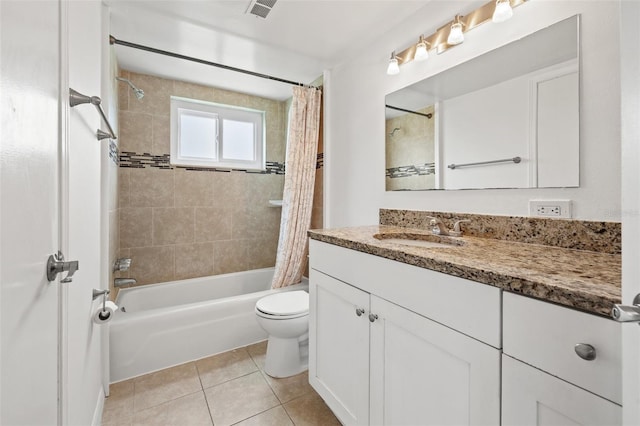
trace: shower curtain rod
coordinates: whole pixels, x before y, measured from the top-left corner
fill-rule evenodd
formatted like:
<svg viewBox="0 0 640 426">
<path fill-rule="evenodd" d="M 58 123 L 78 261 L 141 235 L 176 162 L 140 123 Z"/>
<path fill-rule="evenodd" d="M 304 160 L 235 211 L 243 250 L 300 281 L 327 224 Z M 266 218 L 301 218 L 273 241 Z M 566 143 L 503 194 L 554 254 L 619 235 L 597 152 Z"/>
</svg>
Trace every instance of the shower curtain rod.
<svg viewBox="0 0 640 426">
<path fill-rule="evenodd" d="M 113 35 L 109 35 L 109 42 L 112 46 L 115 44 L 150 52 L 189 61 L 216 67 L 257 77 L 298 86 L 308 87 L 318 89 L 318 87 L 302 83 L 276 77 L 269 75 L 234 67 L 184 55 L 159 49 L 134 43 L 116 39 Z"/>
<path fill-rule="evenodd" d="M 390 109 L 409 113 L 417 115 L 425 116 L 429 119 L 431 119 L 433 115 L 432 113 L 422 113 L 402 108 L 393 106 L 386 104 L 385 106 Z"/>
</svg>

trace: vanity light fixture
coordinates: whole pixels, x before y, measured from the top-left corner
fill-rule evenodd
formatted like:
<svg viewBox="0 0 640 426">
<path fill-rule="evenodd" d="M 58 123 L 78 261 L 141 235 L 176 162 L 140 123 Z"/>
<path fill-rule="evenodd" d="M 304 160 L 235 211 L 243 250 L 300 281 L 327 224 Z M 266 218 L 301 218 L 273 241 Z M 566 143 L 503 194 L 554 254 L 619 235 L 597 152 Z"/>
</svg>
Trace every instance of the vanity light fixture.
<svg viewBox="0 0 640 426">
<path fill-rule="evenodd" d="M 413 59 L 416 61 L 422 61 L 427 60 L 429 56 L 428 51 L 428 47 L 429 43 L 425 41 L 424 36 L 420 35 L 419 41 L 416 45 L 415 53 Z"/>
<path fill-rule="evenodd" d="M 392 53 L 386 73 L 393 76 L 400 72 L 400 65 L 413 61 L 423 61 L 429 57 L 429 50 L 435 50 L 439 54 L 463 42 L 465 33 L 488 21 L 499 22 L 504 22 L 513 16 L 513 9 L 527 2 L 529 0 L 492 0 L 466 15 L 457 14 L 453 20 L 437 29 L 434 33 L 428 36 L 420 35 L 418 43 L 411 45 L 397 54 Z"/>
<path fill-rule="evenodd" d="M 399 74 L 400 71 L 397 56 L 395 55 L 395 51 L 392 51 L 387 70 L 387 74 L 390 75 L 394 75 Z"/>
<path fill-rule="evenodd" d="M 492 22 L 496 23 L 500 23 L 505 21 L 509 19 L 513 16 L 513 10 L 510 3 L 510 0 L 496 0 L 495 10 L 492 16 Z"/>
<path fill-rule="evenodd" d="M 447 43 L 451 45 L 456 45 L 460 44 L 464 41 L 463 28 L 464 23 L 460 21 L 460 15 L 456 15 L 452 24 L 450 30 L 447 40 Z"/>
</svg>

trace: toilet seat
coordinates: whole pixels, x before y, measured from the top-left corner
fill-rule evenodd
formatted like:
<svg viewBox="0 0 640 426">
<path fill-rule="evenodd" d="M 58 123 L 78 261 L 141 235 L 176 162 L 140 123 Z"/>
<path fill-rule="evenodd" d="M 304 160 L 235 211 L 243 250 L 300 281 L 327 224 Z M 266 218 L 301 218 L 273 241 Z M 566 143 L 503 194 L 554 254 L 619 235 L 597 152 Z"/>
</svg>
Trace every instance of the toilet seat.
<svg viewBox="0 0 640 426">
<path fill-rule="evenodd" d="M 261 316 L 276 319 L 287 319 L 296 318 L 308 315 L 309 311 L 309 296 L 307 292 L 300 290 L 295 291 L 288 291 L 270 295 L 260 299 L 256 303 L 256 313 Z"/>
</svg>

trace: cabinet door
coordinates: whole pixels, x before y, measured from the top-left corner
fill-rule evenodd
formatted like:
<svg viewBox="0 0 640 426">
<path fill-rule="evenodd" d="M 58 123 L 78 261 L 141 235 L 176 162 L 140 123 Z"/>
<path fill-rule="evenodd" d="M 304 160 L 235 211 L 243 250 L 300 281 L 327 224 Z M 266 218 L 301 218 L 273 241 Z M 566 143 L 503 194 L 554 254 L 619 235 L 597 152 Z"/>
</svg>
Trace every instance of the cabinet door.
<svg viewBox="0 0 640 426">
<path fill-rule="evenodd" d="M 371 424 L 390 425 L 498 425 L 500 421 L 500 352 L 496 349 L 433 321 L 372 295 L 371 300 L 371 312 L 379 317 L 371 325 Z"/>
<path fill-rule="evenodd" d="M 620 406 L 510 357 L 503 354 L 503 362 L 502 366 L 503 378 L 502 424 L 522 426 L 529 425 L 549 426 L 554 425 L 621 425 L 621 411 Z"/>
<path fill-rule="evenodd" d="M 365 425 L 369 423 L 369 294 L 317 271 L 312 269 L 310 273 L 309 376 L 310 383 L 344 425 Z M 358 316 L 357 309 L 362 310 Z"/>
</svg>

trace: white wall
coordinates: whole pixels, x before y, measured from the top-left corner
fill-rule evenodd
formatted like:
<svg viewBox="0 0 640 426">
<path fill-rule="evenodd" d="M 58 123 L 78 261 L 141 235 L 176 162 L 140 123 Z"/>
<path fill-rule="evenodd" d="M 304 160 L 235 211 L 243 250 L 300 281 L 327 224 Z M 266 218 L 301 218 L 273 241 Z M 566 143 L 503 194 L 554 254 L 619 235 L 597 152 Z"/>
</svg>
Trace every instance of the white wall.
<svg viewBox="0 0 640 426">
<path fill-rule="evenodd" d="M 334 227 L 378 223 L 378 208 L 391 208 L 507 215 L 528 215 L 528 200 L 560 198 L 574 200 L 574 217 L 586 220 L 620 220 L 620 128 L 619 1 L 538 1 L 528 2 L 516 9 L 511 20 L 499 25 L 487 23 L 467 33 L 465 43 L 440 55 L 432 54 L 429 61 L 403 65 L 399 76 L 386 76 L 386 65 L 390 51 L 403 49 L 416 40 L 420 33 L 431 33 L 457 13 L 467 13 L 484 2 L 433 1 L 392 32 L 373 40 L 362 54 L 326 72 L 325 194 L 326 226 Z M 384 161 L 384 95 L 432 75 L 575 14 L 581 14 L 581 121 L 580 188 L 564 189 L 523 189 L 403 192 L 385 192 Z"/>
<path fill-rule="evenodd" d="M 96 129 L 105 127 L 94 105 L 82 104 L 71 109 L 69 113 L 68 159 L 69 179 L 68 259 L 79 259 L 79 269 L 72 283 L 68 284 L 67 357 L 67 399 L 68 425 L 100 424 L 104 398 L 102 362 L 102 326 L 92 323 L 92 317 L 99 304 L 99 300 L 92 301 L 92 289 L 100 289 L 104 281 L 101 276 L 101 169 L 102 145 L 107 144 L 107 139 L 99 142 L 96 138 Z M 105 41 L 102 31 L 102 6 L 100 0 L 68 1 L 69 25 L 68 31 L 69 55 L 69 87 L 89 96 L 102 96 L 102 46 Z"/>
</svg>

